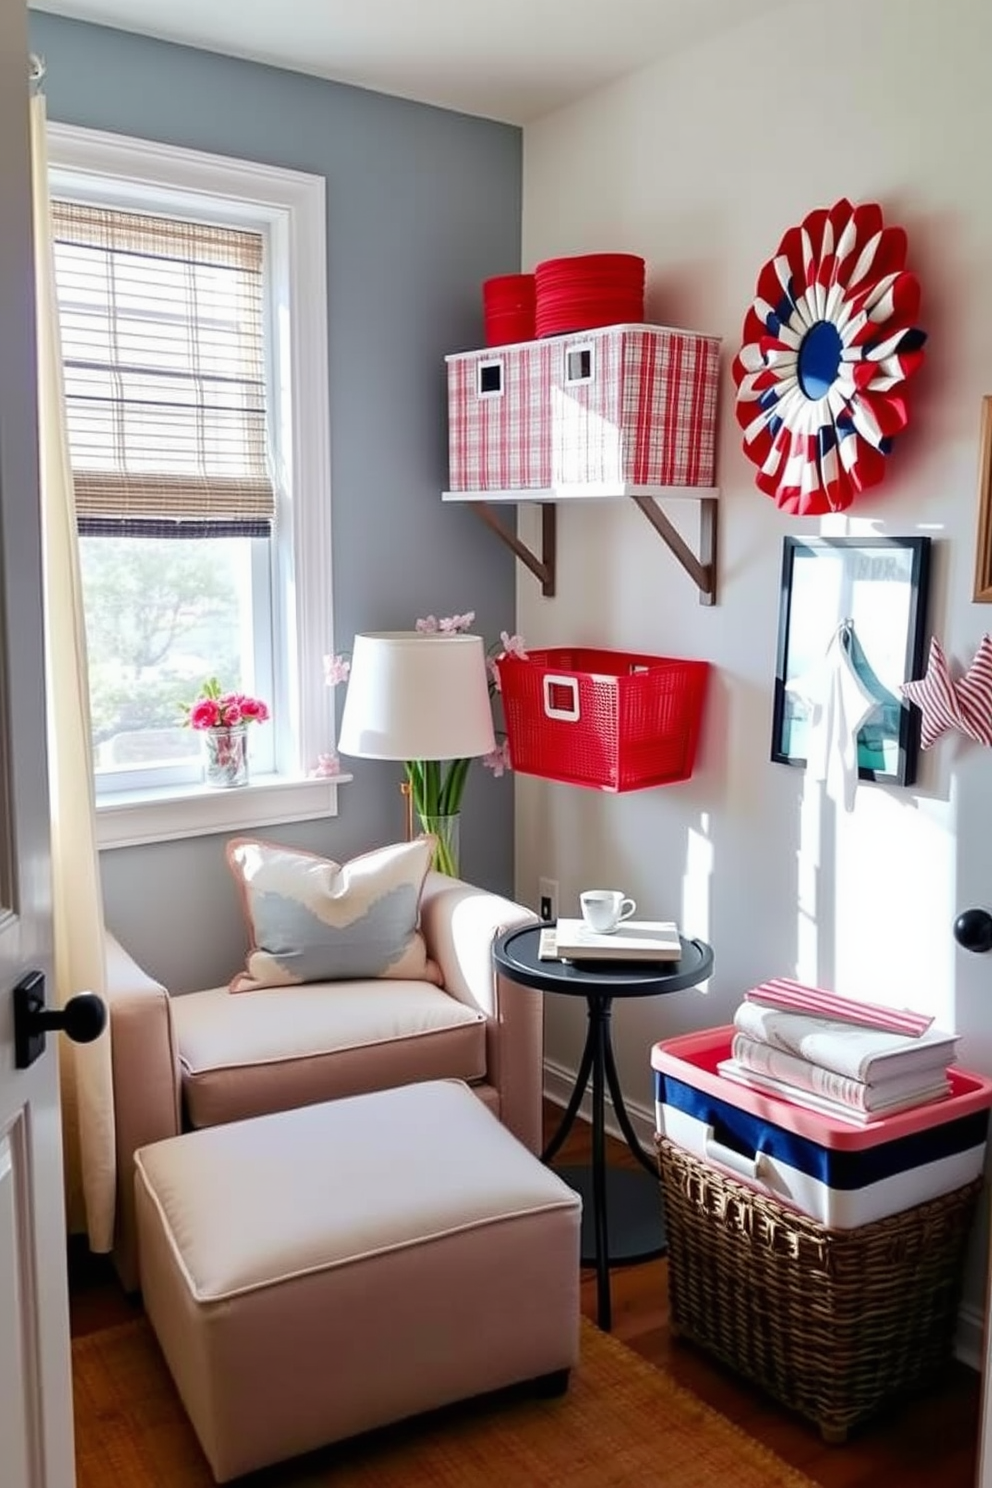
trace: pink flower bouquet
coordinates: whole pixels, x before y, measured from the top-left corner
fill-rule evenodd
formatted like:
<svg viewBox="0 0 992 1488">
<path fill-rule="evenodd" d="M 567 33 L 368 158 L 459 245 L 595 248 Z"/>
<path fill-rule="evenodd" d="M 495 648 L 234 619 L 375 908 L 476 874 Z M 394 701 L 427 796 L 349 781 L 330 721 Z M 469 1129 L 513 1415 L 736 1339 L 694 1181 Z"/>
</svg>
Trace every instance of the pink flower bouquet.
<svg viewBox="0 0 992 1488">
<path fill-rule="evenodd" d="M 268 706 L 260 699 L 238 692 L 222 692 L 217 678 L 209 678 L 202 686 L 200 692 L 191 704 L 183 704 L 184 725 L 199 730 L 219 728 L 229 728 L 253 722 L 266 722 L 270 716 Z"/>
</svg>

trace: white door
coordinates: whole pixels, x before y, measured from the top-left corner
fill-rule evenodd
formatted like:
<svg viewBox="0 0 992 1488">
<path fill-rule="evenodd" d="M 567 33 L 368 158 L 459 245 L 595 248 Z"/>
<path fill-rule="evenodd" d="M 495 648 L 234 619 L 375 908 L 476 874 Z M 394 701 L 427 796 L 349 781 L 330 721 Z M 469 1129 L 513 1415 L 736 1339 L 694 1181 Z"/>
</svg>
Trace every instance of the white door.
<svg viewBox="0 0 992 1488">
<path fill-rule="evenodd" d="M 12 988 L 30 970 L 50 971 L 51 953 L 48 792 L 46 771 L 41 582 L 36 434 L 33 281 L 31 257 L 27 14 L 24 0 L 0 2 L 0 483 L 0 1478 L 5 1488 L 72 1488 L 74 1481 L 65 1237 L 56 1036 L 48 1034 L 46 1053 L 26 1070 L 15 1069 Z"/>
</svg>

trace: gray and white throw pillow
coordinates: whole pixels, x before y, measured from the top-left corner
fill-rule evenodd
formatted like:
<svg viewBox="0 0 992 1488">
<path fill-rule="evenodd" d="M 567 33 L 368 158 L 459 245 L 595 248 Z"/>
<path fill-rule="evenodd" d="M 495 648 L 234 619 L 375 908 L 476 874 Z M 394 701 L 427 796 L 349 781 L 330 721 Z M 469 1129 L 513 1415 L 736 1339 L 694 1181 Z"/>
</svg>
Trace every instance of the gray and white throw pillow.
<svg viewBox="0 0 992 1488">
<path fill-rule="evenodd" d="M 251 942 L 245 969 L 229 983 L 232 993 L 317 981 L 377 978 L 399 978 L 442 983 L 439 968 L 429 957 L 418 926 L 420 899 L 435 841 L 426 835 L 411 842 L 385 846 L 342 864 L 302 851 L 251 838 L 232 839 L 227 846 L 227 860 L 240 889 Z"/>
</svg>

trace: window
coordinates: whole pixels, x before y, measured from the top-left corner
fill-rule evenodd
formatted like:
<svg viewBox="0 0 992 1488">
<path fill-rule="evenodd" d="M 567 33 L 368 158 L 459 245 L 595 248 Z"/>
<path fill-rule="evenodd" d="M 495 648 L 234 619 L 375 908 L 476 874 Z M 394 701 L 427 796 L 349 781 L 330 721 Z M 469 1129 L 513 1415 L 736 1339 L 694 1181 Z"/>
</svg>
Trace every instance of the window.
<svg viewBox="0 0 992 1488">
<path fill-rule="evenodd" d="M 331 695 L 323 685 L 321 657 L 331 649 L 329 478 L 323 182 L 317 178 L 50 124 L 51 194 L 70 450 L 77 499 L 101 845 L 145 840 L 322 815 L 336 808 L 334 784 L 307 775 L 334 738 Z M 225 683 L 267 698 L 273 723 L 252 729 L 249 792 L 207 792 L 200 784 L 199 738 L 181 725 L 181 707 L 214 672 Z"/>
<path fill-rule="evenodd" d="M 590 344 L 567 349 L 565 353 L 565 386 L 591 382 L 593 378 L 593 364 L 594 346 Z"/>
</svg>

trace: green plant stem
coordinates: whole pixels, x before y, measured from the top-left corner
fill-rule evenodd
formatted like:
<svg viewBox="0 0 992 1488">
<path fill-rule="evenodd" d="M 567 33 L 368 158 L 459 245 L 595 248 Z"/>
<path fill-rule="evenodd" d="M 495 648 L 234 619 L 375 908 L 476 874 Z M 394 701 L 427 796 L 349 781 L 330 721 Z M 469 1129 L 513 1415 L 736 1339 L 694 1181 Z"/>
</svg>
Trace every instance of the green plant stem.
<svg viewBox="0 0 992 1488">
<path fill-rule="evenodd" d="M 454 814 L 460 811 L 462 797 L 471 760 L 467 758 L 450 761 L 447 775 L 442 789 L 439 814 Z"/>
<path fill-rule="evenodd" d="M 456 816 L 460 813 L 462 796 L 471 760 L 467 758 L 447 762 L 447 769 L 441 761 L 410 760 L 405 762 L 405 770 L 411 793 L 412 807 L 420 826 L 424 828 L 429 820 L 447 816 Z M 450 845 L 439 836 L 435 835 L 434 865 L 437 870 L 451 877 L 457 877 L 458 871 Z"/>
<path fill-rule="evenodd" d="M 453 878 L 459 876 L 449 847 L 440 837 L 435 838 L 434 865 L 439 872 Z"/>
<path fill-rule="evenodd" d="M 422 816 L 431 817 L 457 814 L 461 809 L 461 803 L 471 759 L 465 758 L 445 762 L 430 760 L 413 760 L 405 762 L 406 775 L 410 786 L 414 810 Z"/>
</svg>

